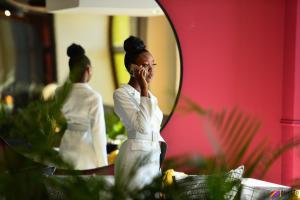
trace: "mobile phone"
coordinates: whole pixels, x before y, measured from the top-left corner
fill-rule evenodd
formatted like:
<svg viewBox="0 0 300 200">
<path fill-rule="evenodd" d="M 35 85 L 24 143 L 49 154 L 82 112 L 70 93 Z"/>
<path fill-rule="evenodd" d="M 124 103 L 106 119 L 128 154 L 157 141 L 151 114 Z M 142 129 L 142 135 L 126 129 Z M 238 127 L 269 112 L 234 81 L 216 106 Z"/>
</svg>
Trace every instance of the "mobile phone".
<svg viewBox="0 0 300 200">
<path fill-rule="evenodd" d="M 134 76 L 134 71 L 136 70 L 137 66 L 138 65 L 132 64 L 130 66 L 130 74 L 133 78 Z"/>
</svg>

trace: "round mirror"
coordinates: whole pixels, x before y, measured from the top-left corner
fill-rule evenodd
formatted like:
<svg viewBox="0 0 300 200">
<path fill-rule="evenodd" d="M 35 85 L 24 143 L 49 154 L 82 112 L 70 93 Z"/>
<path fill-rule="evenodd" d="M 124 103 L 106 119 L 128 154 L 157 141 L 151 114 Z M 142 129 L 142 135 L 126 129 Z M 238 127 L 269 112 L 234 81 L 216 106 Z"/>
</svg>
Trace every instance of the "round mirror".
<svg viewBox="0 0 300 200">
<path fill-rule="evenodd" d="M 44 131 L 36 133 L 34 126 L 38 129 L 45 128 L 49 125 L 43 127 L 44 118 L 29 120 L 39 115 L 26 110 L 31 102 L 50 98 L 58 85 L 62 85 L 66 80 L 69 74 L 68 59 L 66 52 L 68 46 L 74 42 L 84 47 L 93 67 L 93 76 L 89 83 L 103 98 L 108 139 L 109 143 L 113 143 L 119 138 L 126 134 L 122 124 L 113 112 L 113 91 L 121 85 L 128 82 L 129 75 L 124 66 L 124 57 L 123 42 L 130 35 L 138 36 L 143 40 L 157 63 L 156 74 L 150 89 L 157 98 L 164 117 L 161 127 L 165 126 L 176 104 L 180 89 L 181 75 L 182 71 L 179 50 L 175 34 L 168 20 L 154 0 L 156 6 L 154 10 L 141 10 L 134 8 L 125 12 L 114 8 L 95 7 L 91 8 L 61 9 L 54 12 L 47 12 L 45 0 L 17 1 L 1 2 L 0 29 L 0 77 L 1 137 L 14 146 L 18 146 L 25 137 L 15 138 L 10 136 L 7 124 L 21 129 L 32 128 L 31 134 L 37 136 Z M 63 133 L 63 128 L 56 119 L 51 134 L 56 135 L 49 145 L 53 145 L 56 150 L 59 145 Z M 32 121 L 32 125 L 21 124 L 11 119 L 25 109 L 24 115 L 29 115 L 27 123 Z M 47 142 L 47 138 L 53 137 L 45 130 L 42 142 Z M 36 105 L 29 108 L 38 113 Z M 31 141 L 23 141 L 30 146 Z M 114 149 L 109 147 L 108 153 Z"/>
</svg>

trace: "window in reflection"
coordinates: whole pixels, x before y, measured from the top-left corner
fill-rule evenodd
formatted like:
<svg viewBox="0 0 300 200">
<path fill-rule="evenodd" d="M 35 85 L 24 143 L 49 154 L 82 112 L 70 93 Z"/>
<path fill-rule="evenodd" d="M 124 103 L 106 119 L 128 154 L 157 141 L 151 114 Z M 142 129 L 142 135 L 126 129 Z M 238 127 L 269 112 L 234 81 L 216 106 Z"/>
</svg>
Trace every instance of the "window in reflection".
<svg viewBox="0 0 300 200">
<path fill-rule="evenodd" d="M 118 88 L 122 83 L 126 83 L 130 79 L 129 75 L 124 66 L 124 60 L 125 52 L 123 48 L 123 41 L 131 35 L 137 36 L 141 38 L 145 38 L 141 30 L 142 24 L 147 18 L 143 17 L 117 16 L 111 16 L 109 19 L 109 31 L 110 53 L 113 72 L 114 77 L 115 87 Z"/>
<path fill-rule="evenodd" d="M 16 15 L 13 14 L 9 16 L 0 16 L 0 96 L 3 101 L 7 96 L 11 96 L 14 100 L 14 109 L 16 110 L 27 105 L 29 101 L 39 99 L 43 85 L 56 81 L 56 70 L 54 54 L 55 54 L 53 28 L 53 18 L 51 15 L 26 13 L 21 16 Z"/>
</svg>

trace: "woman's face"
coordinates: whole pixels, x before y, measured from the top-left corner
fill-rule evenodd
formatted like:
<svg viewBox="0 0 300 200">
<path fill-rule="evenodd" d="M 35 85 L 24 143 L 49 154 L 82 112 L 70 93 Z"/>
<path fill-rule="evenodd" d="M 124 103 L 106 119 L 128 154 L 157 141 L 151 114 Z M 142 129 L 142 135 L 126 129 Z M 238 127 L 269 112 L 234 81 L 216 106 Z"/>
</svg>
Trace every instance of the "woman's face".
<svg viewBox="0 0 300 200">
<path fill-rule="evenodd" d="M 144 52 L 139 55 L 136 61 L 136 65 L 141 66 L 145 68 L 147 72 L 146 79 L 147 83 L 150 83 L 152 80 L 154 76 L 154 72 L 155 66 L 156 65 L 153 56 L 148 52 Z"/>
</svg>

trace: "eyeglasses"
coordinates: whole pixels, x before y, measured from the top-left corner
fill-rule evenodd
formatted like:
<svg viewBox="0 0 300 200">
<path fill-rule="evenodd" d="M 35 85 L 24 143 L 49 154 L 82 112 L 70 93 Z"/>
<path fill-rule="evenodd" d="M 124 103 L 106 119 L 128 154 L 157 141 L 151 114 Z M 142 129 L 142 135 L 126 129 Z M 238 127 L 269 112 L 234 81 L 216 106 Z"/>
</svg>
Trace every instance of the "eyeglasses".
<svg viewBox="0 0 300 200">
<path fill-rule="evenodd" d="M 142 65 L 144 68 L 149 69 L 150 67 L 153 68 L 154 68 L 158 65 L 155 63 L 151 64 L 142 64 Z"/>
</svg>

